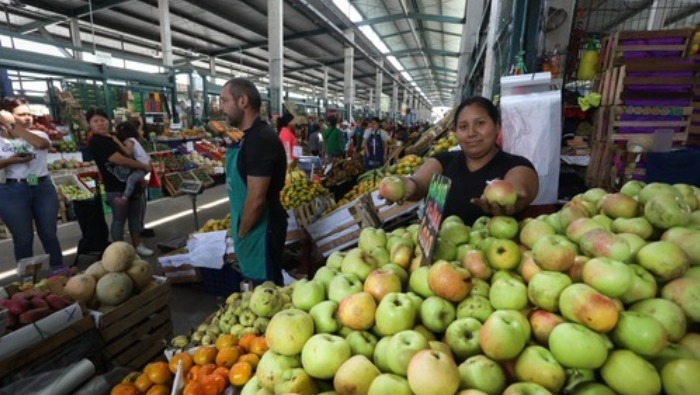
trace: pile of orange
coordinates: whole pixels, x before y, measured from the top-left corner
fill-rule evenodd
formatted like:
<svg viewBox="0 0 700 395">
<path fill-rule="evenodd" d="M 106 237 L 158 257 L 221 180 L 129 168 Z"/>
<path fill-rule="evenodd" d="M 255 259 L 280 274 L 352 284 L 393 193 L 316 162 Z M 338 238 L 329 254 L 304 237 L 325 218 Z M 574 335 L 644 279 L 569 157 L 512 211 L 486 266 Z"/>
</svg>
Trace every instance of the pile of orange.
<svg viewBox="0 0 700 395">
<path fill-rule="evenodd" d="M 180 361 L 182 362 L 185 385 L 182 395 L 220 395 L 228 385 L 241 386 L 246 384 L 253 375 L 261 356 L 269 349 L 264 336 L 246 335 L 239 340 L 232 334 L 222 334 L 217 339 L 214 346 L 201 346 L 192 354 L 182 352 L 174 355 L 169 362 L 154 362 L 147 364 L 142 373 L 134 372 L 127 376 L 122 382 L 113 388 L 110 395 L 155 395 L 170 394 L 170 389 Z"/>
</svg>

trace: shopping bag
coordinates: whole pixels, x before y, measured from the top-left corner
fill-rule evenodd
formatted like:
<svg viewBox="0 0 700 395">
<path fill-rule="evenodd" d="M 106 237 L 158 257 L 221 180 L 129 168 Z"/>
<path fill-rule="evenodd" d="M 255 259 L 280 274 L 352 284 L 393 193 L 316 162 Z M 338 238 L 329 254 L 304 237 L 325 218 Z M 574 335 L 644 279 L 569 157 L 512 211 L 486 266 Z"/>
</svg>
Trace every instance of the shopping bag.
<svg viewBox="0 0 700 395">
<path fill-rule="evenodd" d="M 149 182 L 148 187 L 151 188 L 161 188 L 161 182 L 157 172 L 154 167 L 152 168 Z"/>
</svg>

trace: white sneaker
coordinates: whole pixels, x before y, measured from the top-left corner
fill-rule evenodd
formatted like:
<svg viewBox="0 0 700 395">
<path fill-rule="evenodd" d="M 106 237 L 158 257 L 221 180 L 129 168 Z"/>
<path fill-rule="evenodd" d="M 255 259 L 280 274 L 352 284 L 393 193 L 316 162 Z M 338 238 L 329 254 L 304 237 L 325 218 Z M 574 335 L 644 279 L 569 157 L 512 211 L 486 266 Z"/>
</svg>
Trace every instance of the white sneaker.
<svg viewBox="0 0 700 395">
<path fill-rule="evenodd" d="M 145 257 L 152 256 L 154 253 L 154 251 L 146 247 L 145 245 L 141 244 L 136 248 L 137 253 L 141 256 Z"/>
</svg>

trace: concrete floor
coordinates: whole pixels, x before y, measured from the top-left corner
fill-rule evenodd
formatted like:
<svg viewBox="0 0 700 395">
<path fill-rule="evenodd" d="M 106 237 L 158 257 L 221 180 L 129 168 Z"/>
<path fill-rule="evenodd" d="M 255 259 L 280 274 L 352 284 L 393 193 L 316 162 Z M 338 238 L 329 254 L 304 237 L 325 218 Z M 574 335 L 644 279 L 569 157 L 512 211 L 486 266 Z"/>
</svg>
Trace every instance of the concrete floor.
<svg viewBox="0 0 700 395">
<path fill-rule="evenodd" d="M 190 197 L 185 196 L 149 201 L 146 213 L 146 227 L 155 230 L 155 238 L 144 239 L 144 244 L 157 252 L 146 260 L 153 265 L 154 274 L 162 274 L 157 258 L 160 253 L 155 245 L 175 237 L 189 234 L 195 230 L 194 218 L 192 214 Z M 174 334 L 187 334 L 193 328 L 199 325 L 205 318 L 216 310 L 218 305 L 224 302 L 224 298 L 203 292 L 197 284 L 172 284 L 170 305 L 174 330 Z M 207 220 L 223 218 L 229 211 L 225 185 L 218 185 L 205 191 L 197 199 L 199 225 L 203 225 Z M 73 221 L 58 225 L 58 235 L 64 255 L 64 264 L 69 265 L 74 263 L 77 244 L 82 235 L 77 222 Z M 0 240 L 0 286 L 18 280 L 14 273 L 13 245 L 11 239 Z M 85 256 L 80 258 L 78 266 L 82 271 L 98 257 Z M 34 249 L 36 255 L 43 254 L 43 249 L 39 241 L 35 236 Z M 111 216 L 107 214 L 107 224 L 111 224 Z"/>
</svg>

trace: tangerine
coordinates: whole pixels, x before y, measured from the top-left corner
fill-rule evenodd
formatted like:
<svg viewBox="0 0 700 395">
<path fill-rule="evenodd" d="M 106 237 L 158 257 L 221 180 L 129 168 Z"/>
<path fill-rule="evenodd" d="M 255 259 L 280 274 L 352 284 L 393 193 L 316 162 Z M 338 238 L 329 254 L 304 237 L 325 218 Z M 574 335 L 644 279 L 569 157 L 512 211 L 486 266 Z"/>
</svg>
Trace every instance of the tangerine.
<svg viewBox="0 0 700 395">
<path fill-rule="evenodd" d="M 146 392 L 144 393 L 147 395 L 168 395 L 172 392 L 171 391 L 169 387 L 163 384 L 157 384 L 153 386 Z"/>
<path fill-rule="evenodd" d="M 179 361 L 182 360 L 183 364 L 183 374 L 187 374 L 194 364 L 193 358 L 190 354 L 185 352 L 175 354 L 170 360 L 169 363 L 169 369 L 172 374 L 176 374 Z"/>
<path fill-rule="evenodd" d="M 214 363 L 216 358 L 217 350 L 215 347 L 207 346 L 202 346 L 197 349 L 194 354 L 193 359 L 194 363 L 198 365 L 204 365 Z"/>
<path fill-rule="evenodd" d="M 248 353 L 248 354 L 241 355 L 238 360 L 238 361 L 243 362 L 247 362 L 251 365 L 253 369 L 256 369 L 259 363 L 260 359 L 261 358 L 257 355 L 252 353 Z"/>
<path fill-rule="evenodd" d="M 194 365 L 188 372 L 186 377 L 186 381 L 187 383 L 192 382 L 198 382 L 200 378 L 200 376 L 201 366 L 197 365 Z"/>
<path fill-rule="evenodd" d="M 193 382 L 186 384 L 183 390 L 183 395 L 205 395 L 204 391 L 201 384 L 198 382 Z"/>
<path fill-rule="evenodd" d="M 235 335 L 231 334 L 222 334 L 217 337 L 215 344 L 215 348 L 216 347 L 218 351 L 225 347 L 231 347 L 236 345 L 237 343 L 237 339 Z"/>
<path fill-rule="evenodd" d="M 201 382 L 203 378 L 211 374 L 213 374 L 217 367 L 216 365 L 212 363 L 213 364 L 207 364 L 202 366 L 201 371 L 200 369 L 199 380 L 197 381 Z"/>
<path fill-rule="evenodd" d="M 158 384 L 163 384 L 169 381 L 172 377 L 168 363 L 162 361 L 151 363 L 151 365 L 147 373 L 148 377 L 153 383 Z"/>
<path fill-rule="evenodd" d="M 251 343 L 256 337 L 254 334 L 246 334 L 239 340 L 238 345 L 242 346 L 247 352 L 248 350 L 249 352 Z"/>
<path fill-rule="evenodd" d="M 218 392 L 222 392 L 227 384 L 227 379 L 222 376 L 218 374 L 213 373 L 204 377 L 202 380 L 202 385 L 206 387 L 211 383 L 215 383 Z"/>
<path fill-rule="evenodd" d="M 229 369 L 226 367 L 220 366 L 216 368 L 212 374 L 217 374 L 227 379 L 229 374 Z"/>
<path fill-rule="evenodd" d="M 239 352 L 237 348 L 228 346 L 221 348 L 217 354 L 216 359 L 216 365 L 220 366 L 224 366 L 229 369 L 239 358 Z"/>
<path fill-rule="evenodd" d="M 135 379 L 133 383 L 137 387 L 139 391 L 145 393 L 152 385 L 153 387 L 153 383 L 150 379 L 146 373 L 142 373 Z"/>
<path fill-rule="evenodd" d="M 264 336 L 260 336 L 253 339 L 251 343 L 249 351 L 259 356 L 261 356 L 269 349 Z"/>
<path fill-rule="evenodd" d="M 247 362 L 236 362 L 231 368 L 229 372 L 229 380 L 232 385 L 239 386 L 245 385 L 249 381 L 252 376 L 252 366 Z"/>
<path fill-rule="evenodd" d="M 113 387 L 109 395 L 138 395 L 139 391 L 137 387 L 132 383 L 126 382 L 128 383 L 120 383 Z"/>
<path fill-rule="evenodd" d="M 206 384 L 201 384 L 202 391 L 204 395 L 219 395 L 218 387 L 215 383 L 211 382 Z"/>
</svg>

